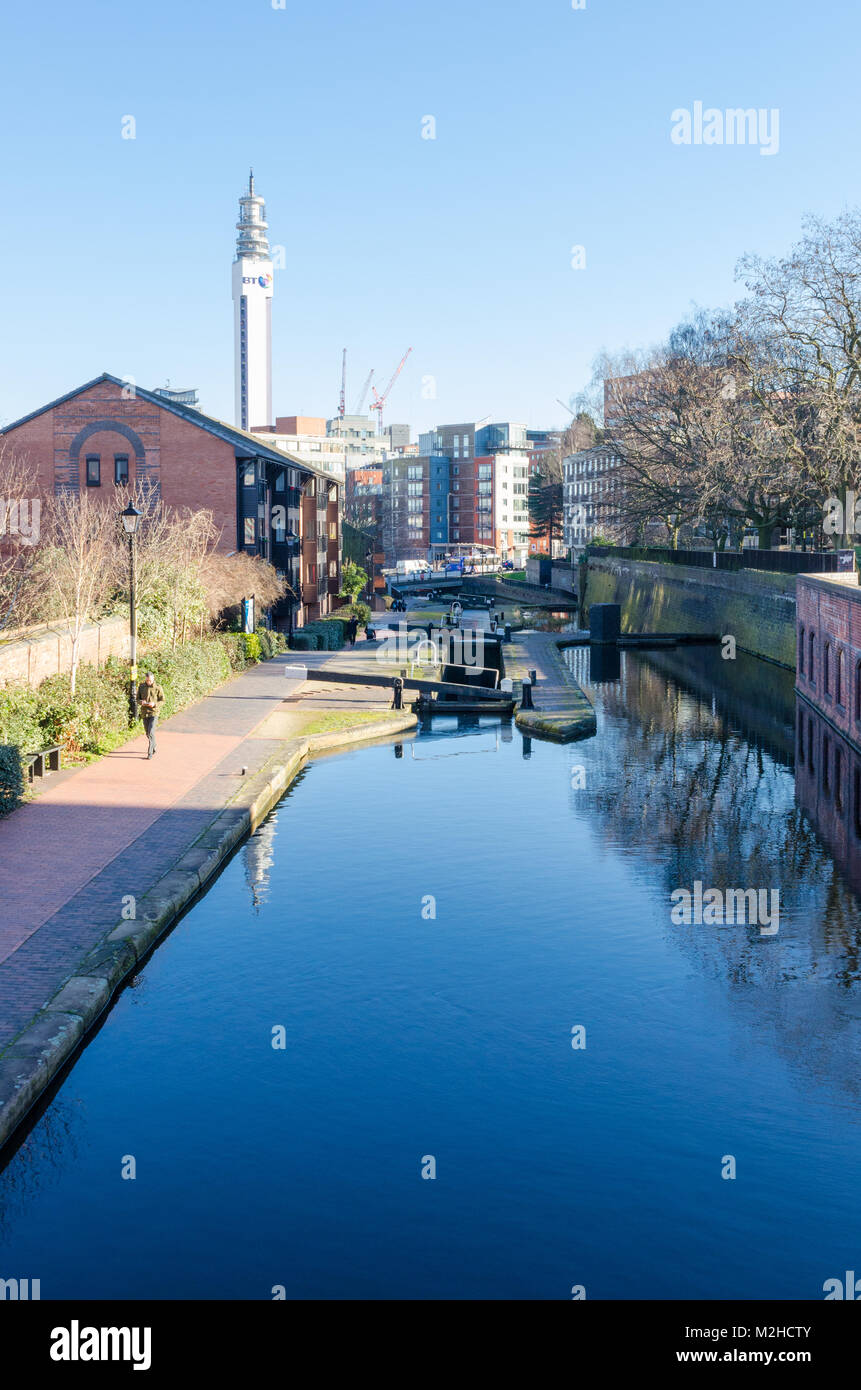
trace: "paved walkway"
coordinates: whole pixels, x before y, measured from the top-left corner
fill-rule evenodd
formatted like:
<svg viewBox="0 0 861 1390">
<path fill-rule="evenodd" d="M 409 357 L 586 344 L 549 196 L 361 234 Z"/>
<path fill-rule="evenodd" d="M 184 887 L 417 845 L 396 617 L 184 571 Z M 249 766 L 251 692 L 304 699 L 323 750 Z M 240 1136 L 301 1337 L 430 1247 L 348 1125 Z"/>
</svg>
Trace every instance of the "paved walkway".
<svg viewBox="0 0 861 1390">
<path fill-rule="evenodd" d="M 52 777 L 38 797 L 0 822 L 0 1047 L 4 1048 L 53 994 L 79 961 L 119 921 L 125 895 L 142 896 L 194 842 L 242 785 L 242 766 L 252 775 L 274 755 L 287 733 L 282 719 L 275 729 L 269 717 L 277 710 L 314 708 L 387 707 L 386 691 L 306 684 L 286 707 L 284 667 L 298 652 L 258 665 L 164 724 L 157 732 L 158 753 L 148 762 L 143 734 L 94 765 Z"/>
</svg>

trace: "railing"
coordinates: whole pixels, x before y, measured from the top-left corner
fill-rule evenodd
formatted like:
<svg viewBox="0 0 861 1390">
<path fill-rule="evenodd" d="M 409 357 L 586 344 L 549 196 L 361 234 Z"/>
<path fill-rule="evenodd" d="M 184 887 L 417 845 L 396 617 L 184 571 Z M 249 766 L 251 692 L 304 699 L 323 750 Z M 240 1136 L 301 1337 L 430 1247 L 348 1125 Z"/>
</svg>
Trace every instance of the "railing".
<svg viewBox="0 0 861 1390">
<path fill-rule="evenodd" d="M 851 571 L 854 567 L 854 552 L 850 550 L 838 551 L 798 551 L 746 548 L 739 551 L 726 551 L 673 549 L 666 547 L 590 546 L 585 551 L 590 558 L 609 557 L 735 571 L 751 569 L 795 574 Z"/>
</svg>

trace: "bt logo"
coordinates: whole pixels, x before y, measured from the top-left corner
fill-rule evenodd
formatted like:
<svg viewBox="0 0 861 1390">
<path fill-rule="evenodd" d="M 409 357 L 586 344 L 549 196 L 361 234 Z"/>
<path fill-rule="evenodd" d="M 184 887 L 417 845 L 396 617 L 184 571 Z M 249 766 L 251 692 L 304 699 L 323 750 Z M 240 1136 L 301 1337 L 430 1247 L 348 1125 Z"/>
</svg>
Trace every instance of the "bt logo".
<svg viewBox="0 0 861 1390">
<path fill-rule="evenodd" d="M 272 275 L 267 273 L 259 276 L 248 276 L 242 277 L 242 284 L 257 284 L 264 288 L 269 288 L 272 284 Z"/>
</svg>

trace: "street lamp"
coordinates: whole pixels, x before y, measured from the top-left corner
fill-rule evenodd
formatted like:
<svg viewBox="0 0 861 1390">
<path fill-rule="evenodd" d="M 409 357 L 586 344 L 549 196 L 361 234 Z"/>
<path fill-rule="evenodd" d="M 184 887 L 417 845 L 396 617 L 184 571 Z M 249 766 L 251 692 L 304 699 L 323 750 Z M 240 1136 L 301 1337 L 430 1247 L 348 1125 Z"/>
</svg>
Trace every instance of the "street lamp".
<svg viewBox="0 0 861 1390">
<path fill-rule="evenodd" d="M 370 548 L 366 553 L 365 557 L 366 561 L 368 578 L 368 593 L 369 605 L 373 605 L 374 589 L 373 561 L 374 551 Z"/>
<path fill-rule="evenodd" d="M 294 631 L 294 606 L 296 595 L 294 584 L 295 575 L 294 571 L 295 547 L 299 545 L 300 537 L 292 528 L 288 528 L 285 533 L 285 541 L 288 547 L 288 586 L 289 590 L 288 603 L 288 641 L 292 639 Z"/>
<path fill-rule="evenodd" d="M 130 606 L 130 676 L 129 705 L 130 717 L 133 722 L 137 716 L 137 676 L 136 653 L 137 634 L 136 627 L 136 583 L 135 560 L 135 540 L 143 513 L 130 504 L 120 514 L 123 527 L 129 542 Z"/>
</svg>

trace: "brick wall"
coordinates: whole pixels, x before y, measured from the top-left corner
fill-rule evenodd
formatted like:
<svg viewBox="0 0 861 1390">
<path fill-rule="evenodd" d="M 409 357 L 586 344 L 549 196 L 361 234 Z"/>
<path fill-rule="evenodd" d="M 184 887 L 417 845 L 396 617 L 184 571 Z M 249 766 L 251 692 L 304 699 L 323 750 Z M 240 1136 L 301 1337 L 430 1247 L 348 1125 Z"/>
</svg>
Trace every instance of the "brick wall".
<svg viewBox="0 0 861 1390">
<path fill-rule="evenodd" d="M 207 431 L 157 405 L 129 395 L 125 389 L 110 381 L 100 382 L 7 433 L 11 447 L 34 465 L 39 495 L 50 498 L 58 487 L 86 488 L 86 456 L 92 453 L 101 457 L 101 486 L 90 490 L 107 503 L 123 509 L 125 492 L 114 487 L 114 456 L 119 454 L 128 456 L 130 484 L 145 476 L 158 488 L 165 505 L 176 508 L 210 509 L 221 536 L 220 547 L 228 553 L 236 548 L 236 467 L 233 447 Z"/>
<path fill-rule="evenodd" d="M 71 657 L 71 641 L 67 627 L 63 623 L 32 630 L 28 635 L 0 645 L 0 685 L 19 682 L 34 687 L 50 676 L 69 671 Z M 82 633 L 80 661 L 84 664 L 103 665 L 110 655 L 128 660 L 130 644 L 128 619 L 121 616 L 88 625 Z"/>
<path fill-rule="evenodd" d="M 836 576 L 828 580 L 807 576 L 799 577 L 797 590 L 798 656 L 796 689 L 808 700 L 846 737 L 861 744 L 861 592 L 853 574 L 842 579 Z"/>
</svg>

